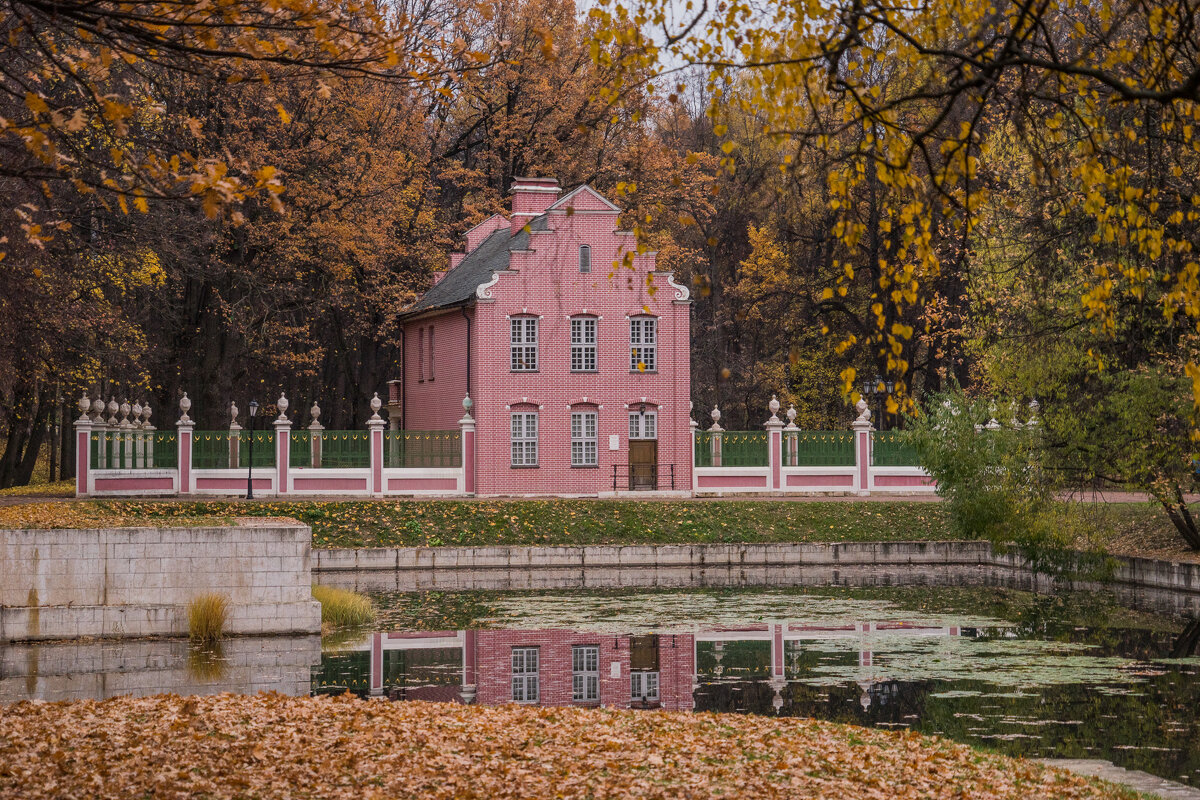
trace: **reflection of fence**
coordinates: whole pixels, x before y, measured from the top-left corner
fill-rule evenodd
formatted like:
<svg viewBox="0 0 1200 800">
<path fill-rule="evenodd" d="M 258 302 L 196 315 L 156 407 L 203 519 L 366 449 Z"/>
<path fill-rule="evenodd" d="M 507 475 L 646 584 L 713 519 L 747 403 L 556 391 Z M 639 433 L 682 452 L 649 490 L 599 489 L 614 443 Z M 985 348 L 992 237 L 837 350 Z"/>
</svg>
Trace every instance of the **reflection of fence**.
<svg viewBox="0 0 1200 800">
<path fill-rule="evenodd" d="M 903 432 L 881 432 L 873 432 L 872 464 L 876 466 L 919 466 L 920 462 L 917 451 L 907 434 Z"/>
<path fill-rule="evenodd" d="M 854 466 L 855 462 L 854 433 L 850 431 L 801 431 L 784 433 L 784 466 Z"/>
<path fill-rule="evenodd" d="M 370 464 L 370 434 L 366 431 L 295 431 L 290 434 L 290 451 L 289 462 L 291 467 L 344 468 L 368 468 Z"/>
<path fill-rule="evenodd" d="M 175 469 L 177 460 L 177 434 L 173 431 L 130 431 L 93 432 L 90 437 L 90 468 L 95 469 Z"/>
<path fill-rule="evenodd" d="M 453 468 L 462 466 L 461 430 L 408 431 L 404 430 L 384 432 L 384 466 L 390 468 L 441 467 Z"/>
<path fill-rule="evenodd" d="M 234 432 L 226 431 L 196 431 L 193 435 L 191 464 L 194 469 L 218 469 L 254 467 L 268 468 L 275 466 L 275 431 L 253 431 L 243 430 Z M 250 464 L 251 439 L 253 435 L 253 465 Z"/>
<path fill-rule="evenodd" d="M 696 433 L 696 466 L 705 467 L 717 464 L 724 466 L 766 466 L 768 462 L 768 436 L 767 432 L 745 431 L 734 431 L 714 432 L 702 431 Z M 714 437 L 719 437 L 718 442 L 714 443 Z"/>
</svg>

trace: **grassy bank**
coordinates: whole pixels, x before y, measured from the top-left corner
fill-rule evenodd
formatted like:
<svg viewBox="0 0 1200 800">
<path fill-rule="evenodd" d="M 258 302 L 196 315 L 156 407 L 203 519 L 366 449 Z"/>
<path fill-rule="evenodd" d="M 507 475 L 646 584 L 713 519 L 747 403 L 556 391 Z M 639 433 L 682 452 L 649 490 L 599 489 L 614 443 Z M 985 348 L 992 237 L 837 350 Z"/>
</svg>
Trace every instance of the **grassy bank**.
<svg viewBox="0 0 1200 800">
<path fill-rule="evenodd" d="M 368 797 L 481 798 L 554 797 L 572 798 L 887 797 L 896 799 L 951 796 L 999 800 L 1050 797 L 1066 800 L 1114 800 L 1135 797 L 1131 792 L 1043 767 L 907 732 L 880 731 L 806 720 L 724 715 L 509 706 L 495 708 L 443 704 L 369 702 L 348 698 L 264 696 L 154 697 L 0 707 L 0 798 L 126 797 Z"/>
<path fill-rule="evenodd" d="M 230 524 L 235 517 L 288 517 L 311 526 L 316 547 L 677 543 L 802 542 L 936 540 L 959 538 L 952 529 L 943 503 L 898 501 L 894 502 L 711 500 L 646 501 L 563 499 L 559 500 L 434 500 L 209 502 L 113 500 L 48 502 L 40 500 L 0 506 L 0 528 L 29 527 L 169 526 Z M 1077 548 L 1166 557 L 1188 557 L 1158 505 L 1142 503 L 1060 503 L 1052 511 L 1055 525 L 1073 533 Z"/>
</svg>

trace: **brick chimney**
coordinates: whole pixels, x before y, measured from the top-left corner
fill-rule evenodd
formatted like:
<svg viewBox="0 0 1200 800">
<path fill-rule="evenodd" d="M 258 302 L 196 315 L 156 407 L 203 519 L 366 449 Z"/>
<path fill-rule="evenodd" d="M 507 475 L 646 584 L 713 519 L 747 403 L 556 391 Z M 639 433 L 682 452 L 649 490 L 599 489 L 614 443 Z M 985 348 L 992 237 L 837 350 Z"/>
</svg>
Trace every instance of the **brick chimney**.
<svg viewBox="0 0 1200 800">
<path fill-rule="evenodd" d="M 561 191 L 557 179 L 551 178 L 515 177 L 510 190 L 512 197 L 511 232 L 515 234 L 533 219 L 542 214 L 557 200 Z"/>
</svg>

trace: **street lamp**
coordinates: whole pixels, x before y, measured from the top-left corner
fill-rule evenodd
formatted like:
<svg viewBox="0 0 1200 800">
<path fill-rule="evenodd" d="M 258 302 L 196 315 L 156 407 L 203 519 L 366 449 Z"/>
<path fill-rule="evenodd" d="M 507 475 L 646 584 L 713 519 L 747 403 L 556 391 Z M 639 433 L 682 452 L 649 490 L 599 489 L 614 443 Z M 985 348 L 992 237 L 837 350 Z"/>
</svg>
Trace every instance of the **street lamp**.
<svg viewBox="0 0 1200 800">
<path fill-rule="evenodd" d="M 877 411 L 875 418 L 880 430 L 884 429 L 884 412 L 886 408 L 885 399 L 894 393 L 895 384 L 893 380 L 884 378 L 877 373 L 873 379 L 863 381 L 860 390 L 864 400 L 871 405 L 873 399 Z"/>
<path fill-rule="evenodd" d="M 256 400 L 251 400 L 249 404 L 249 419 L 250 441 L 247 463 L 247 489 L 246 500 L 253 500 L 252 472 L 253 468 L 254 423 L 259 406 Z"/>
</svg>

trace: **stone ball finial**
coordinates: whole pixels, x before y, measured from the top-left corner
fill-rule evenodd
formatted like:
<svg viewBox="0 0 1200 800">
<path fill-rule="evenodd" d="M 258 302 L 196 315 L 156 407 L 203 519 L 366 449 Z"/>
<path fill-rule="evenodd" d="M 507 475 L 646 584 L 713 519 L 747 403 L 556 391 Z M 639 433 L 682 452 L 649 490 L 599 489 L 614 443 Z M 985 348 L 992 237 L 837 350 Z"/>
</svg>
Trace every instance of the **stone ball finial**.
<svg viewBox="0 0 1200 800">
<path fill-rule="evenodd" d="M 127 400 L 123 400 L 119 406 L 119 412 L 121 416 L 120 425 L 125 426 L 129 424 L 129 418 L 131 411 L 131 407 Z"/>
<path fill-rule="evenodd" d="M 378 413 L 382 406 L 382 402 L 377 392 L 375 392 L 369 404 L 370 407 L 373 413 L 370 419 L 375 420 L 382 419 Z"/>
<path fill-rule="evenodd" d="M 464 397 L 462 402 L 462 406 L 465 412 L 469 414 L 474 404 L 468 392 Z"/>
<path fill-rule="evenodd" d="M 116 423 L 116 416 L 119 411 L 119 404 L 116 402 L 115 397 L 110 397 L 110 400 L 107 405 L 107 411 L 111 422 Z"/>
<path fill-rule="evenodd" d="M 710 416 L 715 423 L 719 423 L 721 417 L 721 413 L 718 407 L 714 406 L 713 410 L 710 412 Z"/>
<path fill-rule="evenodd" d="M 284 393 L 281 392 L 281 394 L 276 404 L 279 414 L 278 420 L 287 420 L 286 412 L 289 406 L 289 402 Z"/>
<path fill-rule="evenodd" d="M 152 412 L 151 406 L 147 403 L 143 405 L 142 411 L 143 423 L 145 425 L 149 425 Z"/>
<path fill-rule="evenodd" d="M 871 418 L 871 412 L 866 401 L 860 397 L 855 406 L 858 416 L 855 422 L 870 422 Z"/>
<path fill-rule="evenodd" d="M 773 394 L 768 404 L 768 407 L 771 412 L 771 420 L 777 420 L 778 418 L 777 414 L 781 407 L 781 405 L 776 396 Z"/>
<path fill-rule="evenodd" d="M 77 404 L 82 416 L 87 416 L 92 404 L 86 392 L 84 392 Z"/>
<path fill-rule="evenodd" d="M 794 407 L 794 405 L 790 405 L 786 412 L 786 415 L 789 421 L 793 425 L 798 413 Z"/>
<path fill-rule="evenodd" d="M 192 402 L 185 391 L 179 401 L 179 406 L 181 413 L 179 421 L 182 422 L 191 422 L 188 412 L 192 406 Z"/>
<path fill-rule="evenodd" d="M 131 421 L 136 425 L 141 425 L 141 416 L 142 408 L 139 400 L 135 400 L 131 409 Z"/>
<path fill-rule="evenodd" d="M 321 409 L 316 401 L 314 401 L 310 409 L 310 413 L 311 419 L 313 423 L 317 423 L 319 419 L 321 413 Z"/>
<path fill-rule="evenodd" d="M 99 422 L 105 409 L 105 405 L 103 401 L 99 396 L 92 402 L 90 412 L 94 421 Z"/>
</svg>

